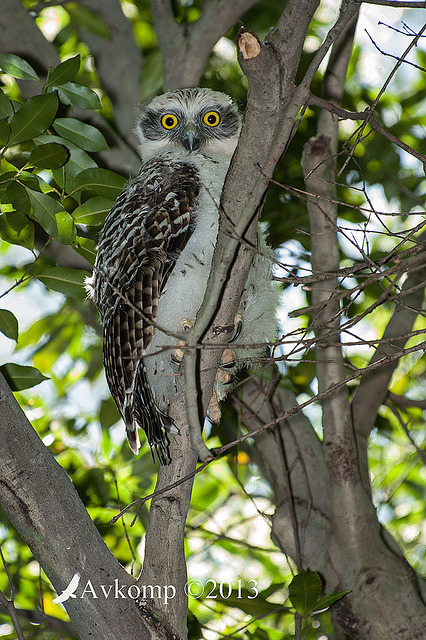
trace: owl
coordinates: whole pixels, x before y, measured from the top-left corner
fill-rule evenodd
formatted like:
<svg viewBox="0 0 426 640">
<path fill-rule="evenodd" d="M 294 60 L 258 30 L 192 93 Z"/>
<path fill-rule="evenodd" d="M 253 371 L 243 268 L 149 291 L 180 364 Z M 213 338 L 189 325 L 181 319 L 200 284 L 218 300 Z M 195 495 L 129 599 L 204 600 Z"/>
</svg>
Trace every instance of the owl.
<svg viewBox="0 0 426 640">
<path fill-rule="evenodd" d="M 218 232 L 220 198 L 225 177 L 238 141 L 241 124 L 238 110 L 227 95 L 207 89 L 192 88 L 172 91 L 155 98 L 140 110 L 136 131 L 140 141 L 140 152 L 143 164 L 137 176 L 130 180 L 107 216 L 99 240 L 95 267 L 87 287 L 98 309 L 103 326 L 103 356 L 107 382 L 125 424 L 129 444 L 135 454 L 139 449 L 138 427 L 143 429 L 152 451 L 163 465 L 170 463 L 170 433 L 179 433 L 168 414 L 169 404 L 180 390 L 182 377 L 180 372 L 185 329 L 193 325 L 204 298 Z M 271 282 L 271 264 L 262 250 L 254 259 L 241 300 L 234 337 L 235 350 L 228 359 L 227 369 L 215 389 L 215 398 L 223 398 L 234 375 L 231 369 L 236 369 L 253 356 L 248 347 L 269 341 L 274 337 L 270 309 L 274 306 Z M 237 358 L 238 344 L 245 347 Z"/>
</svg>

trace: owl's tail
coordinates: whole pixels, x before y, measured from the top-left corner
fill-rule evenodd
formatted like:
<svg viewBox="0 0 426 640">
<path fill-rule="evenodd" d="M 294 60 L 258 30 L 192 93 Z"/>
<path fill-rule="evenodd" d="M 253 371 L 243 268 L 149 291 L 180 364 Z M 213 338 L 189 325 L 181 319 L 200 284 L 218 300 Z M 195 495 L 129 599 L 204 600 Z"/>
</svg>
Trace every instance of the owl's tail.
<svg viewBox="0 0 426 640">
<path fill-rule="evenodd" d="M 150 385 L 149 385 L 145 368 L 141 360 L 138 367 L 135 379 L 134 389 L 132 395 L 132 402 L 125 406 L 124 411 L 124 418 L 126 426 L 126 432 L 130 447 L 135 454 L 138 453 L 140 445 L 137 431 L 138 427 L 142 428 L 145 432 L 147 440 L 150 446 L 153 459 L 157 457 L 161 465 L 167 465 L 171 462 L 171 458 L 169 448 L 170 444 L 169 435 L 170 432 L 178 432 L 171 418 L 159 410 L 155 403 Z"/>
</svg>

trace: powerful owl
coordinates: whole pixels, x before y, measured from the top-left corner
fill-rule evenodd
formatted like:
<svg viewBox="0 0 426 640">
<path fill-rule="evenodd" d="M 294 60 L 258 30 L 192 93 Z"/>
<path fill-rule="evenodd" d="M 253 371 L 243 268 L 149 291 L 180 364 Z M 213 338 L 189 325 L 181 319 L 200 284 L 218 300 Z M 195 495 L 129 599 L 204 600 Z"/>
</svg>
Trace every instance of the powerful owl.
<svg viewBox="0 0 426 640">
<path fill-rule="evenodd" d="M 103 355 L 107 382 L 125 424 L 130 447 L 137 454 L 139 447 L 138 427 L 143 428 L 152 450 L 163 465 L 169 462 L 169 434 L 177 431 L 168 415 L 168 407 L 180 384 L 179 336 L 183 336 L 185 328 L 193 324 L 204 297 L 218 231 L 220 198 L 225 177 L 238 140 L 241 124 L 237 109 L 228 96 L 208 89 L 193 88 L 173 91 L 155 98 L 141 110 L 136 131 L 140 140 L 140 151 L 143 163 L 138 175 L 130 180 L 107 216 L 99 241 L 96 262 L 88 287 L 99 311 L 103 326 Z M 270 261 L 262 253 L 255 257 L 242 297 L 234 337 L 235 350 L 227 365 L 230 370 L 250 357 L 237 345 L 258 345 L 274 338 L 273 310 Z M 220 399 L 226 395 L 224 384 L 216 383 L 215 396 Z M 233 375 L 227 372 L 221 382 L 229 382 Z"/>
</svg>

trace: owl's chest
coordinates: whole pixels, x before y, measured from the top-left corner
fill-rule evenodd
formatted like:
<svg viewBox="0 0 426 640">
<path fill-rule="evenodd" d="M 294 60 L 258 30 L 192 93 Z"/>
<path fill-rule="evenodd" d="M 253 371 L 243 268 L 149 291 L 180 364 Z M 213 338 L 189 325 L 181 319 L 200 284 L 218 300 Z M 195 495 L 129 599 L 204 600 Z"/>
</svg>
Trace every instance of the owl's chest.
<svg viewBox="0 0 426 640">
<path fill-rule="evenodd" d="M 200 195 L 194 216 L 195 220 L 193 231 L 186 245 L 179 255 L 159 300 L 157 316 L 157 325 L 175 333 L 180 333 L 182 329 L 181 323 L 183 319 L 194 320 L 202 303 L 205 293 L 218 233 L 218 210 L 216 204 L 205 190 Z"/>
</svg>

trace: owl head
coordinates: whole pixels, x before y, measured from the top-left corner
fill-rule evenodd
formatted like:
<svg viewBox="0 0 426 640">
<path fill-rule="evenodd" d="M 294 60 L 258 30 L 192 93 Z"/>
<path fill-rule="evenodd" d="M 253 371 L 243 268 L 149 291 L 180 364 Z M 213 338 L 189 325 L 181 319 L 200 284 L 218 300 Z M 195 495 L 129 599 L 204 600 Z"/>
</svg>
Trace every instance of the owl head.
<svg viewBox="0 0 426 640">
<path fill-rule="evenodd" d="M 192 154 L 200 154 L 206 157 L 222 156 L 230 159 L 236 147 L 241 126 L 241 120 L 237 109 L 228 96 L 222 93 L 203 88 L 187 88 L 168 92 L 155 98 L 141 109 L 136 131 L 140 141 L 140 153 L 143 161 L 170 154 L 176 157 L 186 157 Z"/>
</svg>

